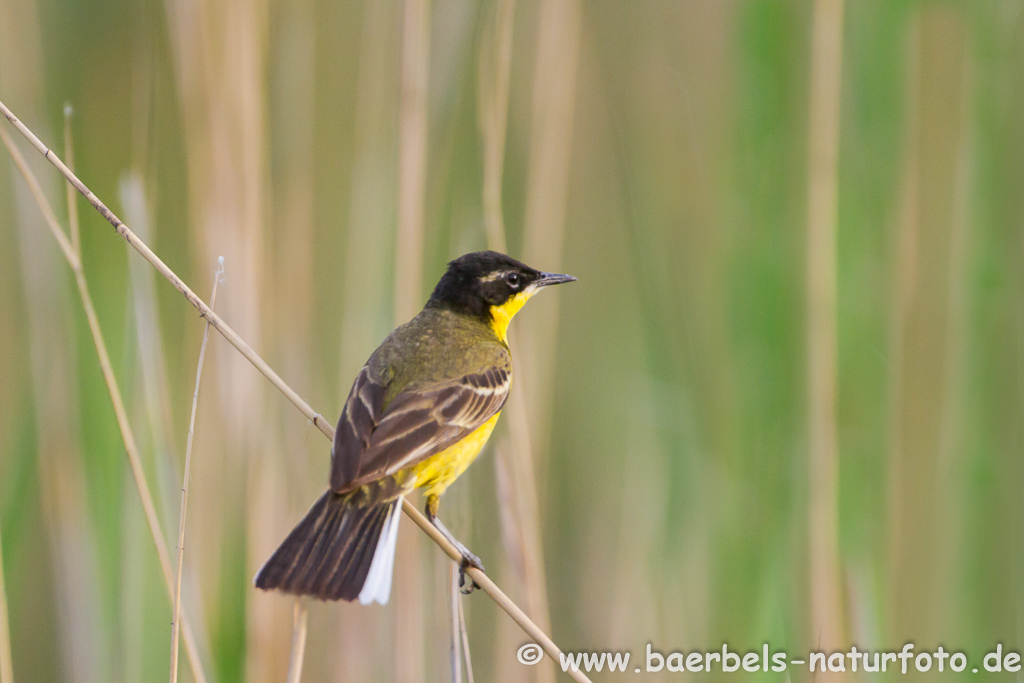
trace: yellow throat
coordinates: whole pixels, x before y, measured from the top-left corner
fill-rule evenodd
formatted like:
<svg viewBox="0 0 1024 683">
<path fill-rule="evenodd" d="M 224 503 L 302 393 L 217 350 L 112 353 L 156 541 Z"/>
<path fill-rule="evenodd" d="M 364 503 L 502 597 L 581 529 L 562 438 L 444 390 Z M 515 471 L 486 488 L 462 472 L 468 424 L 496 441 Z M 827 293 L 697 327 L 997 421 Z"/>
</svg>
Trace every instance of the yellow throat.
<svg viewBox="0 0 1024 683">
<path fill-rule="evenodd" d="M 536 290 L 530 288 L 525 291 L 518 293 L 499 306 L 491 306 L 490 310 L 492 318 L 491 326 L 495 333 L 503 343 L 507 344 L 507 331 L 510 321 L 529 299 L 533 295 Z"/>
</svg>

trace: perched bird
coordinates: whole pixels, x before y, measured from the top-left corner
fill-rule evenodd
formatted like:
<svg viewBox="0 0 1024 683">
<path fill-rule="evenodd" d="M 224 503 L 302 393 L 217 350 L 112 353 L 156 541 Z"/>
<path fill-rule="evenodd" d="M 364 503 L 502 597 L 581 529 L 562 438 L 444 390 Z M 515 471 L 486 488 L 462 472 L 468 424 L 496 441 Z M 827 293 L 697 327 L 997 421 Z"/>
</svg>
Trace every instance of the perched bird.
<svg viewBox="0 0 1024 683">
<path fill-rule="evenodd" d="M 414 488 L 424 489 L 426 516 L 463 555 L 462 567 L 482 567 L 480 560 L 450 534 L 437 517 L 442 492 L 472 463 L 488 440 L 508 395 L 512 379 L 511 356 L 506 336 L 509 322 L 531 296 L 546 286 L 577 280 L 572 276 L 539 271 L 503 254 L 491 251 L 466 254 L 450 262 L 423 310 L 409 322 L 395 329 L 370 357 L 355 380 L 337 425 L 332 450 L 330 486 L 257 573 L 255 587 L 324 599 L 388 603 L 402 501 Z"/>
</svg>

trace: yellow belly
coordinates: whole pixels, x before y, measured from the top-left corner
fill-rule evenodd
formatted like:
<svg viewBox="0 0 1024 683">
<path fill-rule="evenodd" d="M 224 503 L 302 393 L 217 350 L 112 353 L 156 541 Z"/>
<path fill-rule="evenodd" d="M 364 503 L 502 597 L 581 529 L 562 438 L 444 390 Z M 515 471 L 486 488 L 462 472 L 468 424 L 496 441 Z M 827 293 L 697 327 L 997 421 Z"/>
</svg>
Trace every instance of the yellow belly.
<svg viewBox="0 0 1024 683">
<path fill-rule="evenodd" d="M 399 475 L 400 479 L 412 482 L 414 488 L 424 488 L 426 496 L 439 496 L 453 481 L 459 477 L 476 458 L 489 438 L 501 411 L 457 443 L 415 465 Z M 407 479 L 401 475 L 408 475 Z"/>
</svg>

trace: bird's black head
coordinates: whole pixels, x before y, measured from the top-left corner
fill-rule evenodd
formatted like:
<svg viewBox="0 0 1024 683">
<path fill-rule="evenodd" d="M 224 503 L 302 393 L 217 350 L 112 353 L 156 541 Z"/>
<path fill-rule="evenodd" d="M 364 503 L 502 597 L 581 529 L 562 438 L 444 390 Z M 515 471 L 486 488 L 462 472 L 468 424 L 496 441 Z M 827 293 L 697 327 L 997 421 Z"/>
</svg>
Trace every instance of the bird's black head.
<svg viewBox="0 0 1024 683">
<path fill-rule="evenodd" d="M 499 336 L 503 337 L 508 321 L 530 297 L 542 287 L 577 280 L 572 276 L 545 272 L 534 269 L 506 255 L 491 250 L 466 254 L 450 262 L 447 270 L 436 286 L 427 306 L 447 308 L 477 317 L 500 326 Z"/>
</svg>

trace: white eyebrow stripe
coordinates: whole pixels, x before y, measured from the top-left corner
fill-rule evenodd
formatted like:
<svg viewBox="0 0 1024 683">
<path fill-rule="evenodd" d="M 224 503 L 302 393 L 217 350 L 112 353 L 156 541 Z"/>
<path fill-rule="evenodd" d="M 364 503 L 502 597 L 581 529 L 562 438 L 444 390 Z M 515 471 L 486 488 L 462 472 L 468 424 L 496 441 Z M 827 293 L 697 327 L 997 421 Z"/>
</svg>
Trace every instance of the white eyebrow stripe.
<svg viewBox="0 0 1024 683">
<path fill-rule="evenodd" d="M 504 277 L 508 274 L 514 271 L 508 270 L 504 271 L 492 273 L 486 276 L 481 278 L 481 282 L 490 282 Z"/>
</svg>

